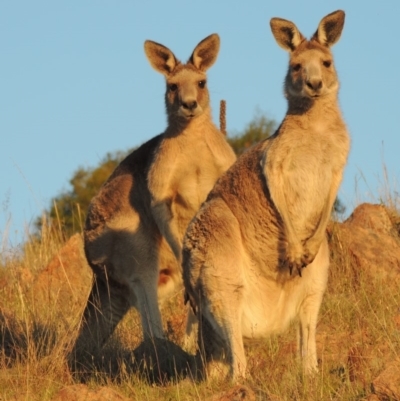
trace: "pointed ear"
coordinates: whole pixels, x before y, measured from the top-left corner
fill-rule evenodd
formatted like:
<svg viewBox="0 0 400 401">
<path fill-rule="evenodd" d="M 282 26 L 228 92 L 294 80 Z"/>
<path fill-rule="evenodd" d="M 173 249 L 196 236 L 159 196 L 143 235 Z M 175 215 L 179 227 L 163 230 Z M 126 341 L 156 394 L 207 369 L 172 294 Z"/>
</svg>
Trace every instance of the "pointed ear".
<svg viewBox="0 0 400 401">
<path fill-rule="evenodd" d="M 144 49 L 147 57 L 150 63 L 153 68 L 167 77 L 171 74 L 179 62 L 171 51 L 166 47 L 158 43 L 148 40 L 146 40 L 144 44 Z"/>
<path fill-rule="evenodd" d="M 290 52 L 294 51 L 305 38 L 304 37 L 297 28 L 295 24 L 290 21 L 279 18 L 272 18 L 270 21 L 271 30 L 279 46 L 286 50 Z"/>
<path fill-rule="evenodd" d="M 192 54 L 188 62 L 194 65 L 194 66 L 202 71 L 206 71 L 208 69 L 213 65 L 216 60 L 219 51 L 220 45 L 220 37 L 216 34 L 212 34 L 204 39 L 197 45 Z"/>
<path fill-rule="evenodd" d="M 329 47 L 335 44 L 339 39 L 341 35 L 344 24 L 345 19 L 345 15 L 344 11 L 339 10 L 325 16 L 320 22 L 317 30 L 314 35 L 312 39 L 317 41 L 321 44 L 325 46 Z"/>
</svg>

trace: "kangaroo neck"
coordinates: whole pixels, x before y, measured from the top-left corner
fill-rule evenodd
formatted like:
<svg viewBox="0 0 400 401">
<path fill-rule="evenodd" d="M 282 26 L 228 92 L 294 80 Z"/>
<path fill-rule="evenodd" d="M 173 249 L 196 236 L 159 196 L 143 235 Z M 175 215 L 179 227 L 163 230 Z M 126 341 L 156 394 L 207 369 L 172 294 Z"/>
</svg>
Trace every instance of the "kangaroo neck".
<svg viewBox="0 0 400 401">
<path fill-rule="evenodd" d="M 194 117 L 190 120 L 180 117 L 170 117 L 168 126 L 165 132 L 165 136 L 170 137 L 180 136 L 186 132 L 198 131 L 198 127 L 204 127 L 210 124 L 212 124 L 211 119 L 211 113 L 209 108 L 198 116 Z"/>
<path fill-rule="evenodd" d="M 340 117 L 340 113 L 337 99 L 337 95 L 330 95 L 319 97 L 314 99 L 306 97 L 288 99 L 288 109 L 286 115 L 286 119 L 297 119 L 301 118 L 317 120 L 334 117 Z"/>
</svg>

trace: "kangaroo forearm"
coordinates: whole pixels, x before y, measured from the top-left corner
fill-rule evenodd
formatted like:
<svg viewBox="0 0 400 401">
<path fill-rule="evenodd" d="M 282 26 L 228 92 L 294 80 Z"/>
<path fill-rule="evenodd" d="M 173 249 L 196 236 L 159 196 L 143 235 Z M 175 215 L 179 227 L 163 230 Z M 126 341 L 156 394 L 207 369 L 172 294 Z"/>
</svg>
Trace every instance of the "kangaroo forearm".
<svg viewBox="0 0 400 401">
<path fill-rule="evenodd" d="M 313 234 L 307 241 L 308 244 L 313 244 L 317 248 L 317 244 L 319 246 L 322 242 L 325 235 L 326 228 L 328 224 L 331 215 L 337 192 L 340 180 L 340 177 L 335 177 L 332 184 L 331 188 L 329 192 L 328 199 L 323 210 L 317 227 Z"/>
<path fill-rule="evenodd" d="M 272 199 L 273 199 L 275 206 L 279 213 L 282 219 L 286 236 L 289 243 L 294 245 L 300 242 L 297 236 L 289 214 L 288 207 L 285 195 L 280 186 L 271 186 L 270 190 Z"/>
<path fill-rule="evenodd" d="M 178 261 L 182 260 L 181 259 L 181 250 L 182 246 L 177 226 L 172 212 L 167 202 L 161 202 L 152 205 L 153 216 L 161 234 L 167 241 L 173 252 Z"/>
</svg>

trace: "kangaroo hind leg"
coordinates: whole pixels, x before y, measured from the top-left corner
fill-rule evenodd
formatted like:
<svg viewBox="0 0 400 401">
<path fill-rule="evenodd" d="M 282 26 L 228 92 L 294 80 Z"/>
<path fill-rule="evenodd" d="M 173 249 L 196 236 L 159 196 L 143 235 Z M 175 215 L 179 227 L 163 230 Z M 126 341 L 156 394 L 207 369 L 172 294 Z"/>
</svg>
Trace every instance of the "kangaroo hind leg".
<svg viewBox="0 0 400 401">
<path fill-rule="evenodd" d="M 113 332 L 118 323 L 122 320 L 129 308 L 128 295 L 128 289 L 102 277 L 94 275 L 93 285 L 83 314 L 80 331 L 73 350 L 73 355 L 79 359 L 90 357 L 99 353 L 101 348 Z"/>
</svg>

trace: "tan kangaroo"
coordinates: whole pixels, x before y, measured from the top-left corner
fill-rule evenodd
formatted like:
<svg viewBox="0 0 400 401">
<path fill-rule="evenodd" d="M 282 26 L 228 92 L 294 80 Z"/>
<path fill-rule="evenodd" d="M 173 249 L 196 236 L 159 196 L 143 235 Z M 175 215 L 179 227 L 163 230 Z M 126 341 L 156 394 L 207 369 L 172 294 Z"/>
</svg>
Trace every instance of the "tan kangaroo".
<svg viewBox="0 0 400 401">
<path fill-rule="evenodd" d="M 338 104 L 338 80 L 330 47 L 339 40 L 344 23 L 344 11 L 335 11 L 322 19 L 315 34 L 307 41 L 292 22 L 277 18 L 271 19 L 272 32 L 279 45 L 289 52 L 289 66 L 284 85 L 288 108 L 285 118 L 273 136 L 250 149 L 221 177 L 190 224 L 184 238 L 183 255 L 183 276 L 187 295 L 200 320 L 199 347 L 206 364 L 214 360 L 217 367 L 221 362 L 229 364 L 230 375 L 234 380 L 246 373 L 246 361 L 242 338 L 258 338 L 285 330 L 293 320 L 298 322 L 298 350 L 306 372 L 317 371 L 316 337 L 316 323 L 327 281 L 329 262 L 329 252 L 325 232 L 347 159 L 350 141 Z"/>
<path fill-rule="evenodd" d="M 151 337 L 163 338 L 162 322 L 158 302 L 174 290 L 182 289 L 181 254 L 183 236 L 189 222 L 195 214 L 220 175 L 232 165 L 236 158 L 225 137 L 212 122 L 209 95 L 206 83 L 206 71 L 214 64 L 219 50 L 220 40 L 216 33 L 206 38 L 197 45 L 187 63 L 181 63 L 169 49 L 152 41 L 145 41 L 144 49 L 151 66 L 166 77 L 166 90 L 165 99 L 168 122 L 165 132 L 151 139 L 135 150 L 122 161 L 90 203 L 84 230 L 84 246 L 87 259 L 94 273 L 94 282 L 83 316 L 81 327 L 74 351 L 91 354 L 102 346 L 131 306 L 135 307 L 140 312 L 144 339 Z"/>
</svg>

